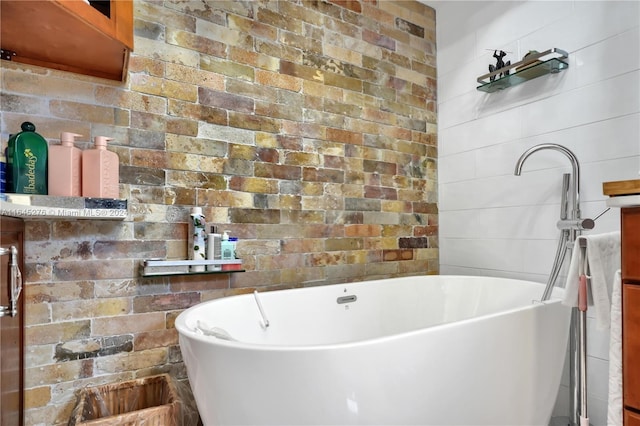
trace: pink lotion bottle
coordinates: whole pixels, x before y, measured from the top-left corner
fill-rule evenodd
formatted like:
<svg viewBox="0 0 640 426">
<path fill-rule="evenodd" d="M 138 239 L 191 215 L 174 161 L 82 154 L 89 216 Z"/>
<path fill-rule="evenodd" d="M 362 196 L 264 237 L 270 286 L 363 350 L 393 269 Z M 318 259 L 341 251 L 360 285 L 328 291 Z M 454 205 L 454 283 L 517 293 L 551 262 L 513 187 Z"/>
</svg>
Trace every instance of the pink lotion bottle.
<svg viewBox="0 0 640 426">
<path fill-rule="evenodd" d="M 119 159 L 117 154 L 106 149 L 107 142 L 114 139 L 102 136 L 96 136 L 94 139 L 95 148 L 82 151 L 82 196 L 87 197 L 110 198 L 119 198 Z"/>
<path fill-rule="evenodd" d="M 60 136 L 61 145 L 49 145 L 48 164 L 48 194 L 60 196 L 82 196 L 81 177 L 82 151 L 78 148 L 74 146 L 75 137 L 83 136 L 78 134 L 67 132 L 62 132 Z"/>
</svg>

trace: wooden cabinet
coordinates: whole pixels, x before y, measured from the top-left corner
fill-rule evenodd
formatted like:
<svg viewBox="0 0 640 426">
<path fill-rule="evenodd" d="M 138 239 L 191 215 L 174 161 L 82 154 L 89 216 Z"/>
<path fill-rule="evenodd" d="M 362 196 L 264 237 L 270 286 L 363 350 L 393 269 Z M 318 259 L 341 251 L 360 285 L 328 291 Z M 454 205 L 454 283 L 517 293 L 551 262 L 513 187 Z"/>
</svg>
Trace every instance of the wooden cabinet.
<svg viewBox="0 0 640 426">
<path fill-rule="evenodd" d="M 24 319 L 24 298 L 21 294 L 15 306 L 15 315 L 11 315 L 11 283 L 12 275 L 16 272 L 11 265 L 13 261 L 12 254 L 14 247 L 16 255 L 15 260 L 20 271 L 23 270 L 24 222 L 20 219 L 0 216 L 0 247 L 5 254 L 0 255 L 0 304 L 3 308 L 3 314 L 0 318 L 0 426 L 10 426 L 23 425 L 24 350 L 23 341 Z"/>
<path fill-rule="evenodd" d="M 624 417 L 623 421 L 625 426 L 640 426 L 640 414 L 635 413 L 628 410 L 625 410 Z"/>
<path fill-rule="evenodd" d="M 94 7 L 81 0 L 1 0 L 0 5 L 0 44 L 6 56 L 6 51 L 15 52 L 11 57 L 13 61 L 120 81 L 125 80 L 130 52 L 133 50 L 133 0 L 115 0 L 99 3 L 107 7 Z"/>
<path fill-rule="evenodd" d="M 622 208 L 621 212 L 622 274 L 623 283 L 622 304 L 622 346 L 624 422 L 625 426 L 640 426 L 640 206 L 631 208 Z"/>
</svg>

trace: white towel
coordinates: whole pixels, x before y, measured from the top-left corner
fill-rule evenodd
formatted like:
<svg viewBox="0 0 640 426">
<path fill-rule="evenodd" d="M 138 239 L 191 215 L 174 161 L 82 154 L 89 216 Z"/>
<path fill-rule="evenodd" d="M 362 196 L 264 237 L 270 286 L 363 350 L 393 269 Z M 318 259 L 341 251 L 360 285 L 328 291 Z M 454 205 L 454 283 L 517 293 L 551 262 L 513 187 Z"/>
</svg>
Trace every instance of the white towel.
<svg viewBox="0 0 640 426">
<path fill-rule="evenodd" d="M 623 422 L 622 417 L 623 408 L 622 399 L 622 328 L 621 295 L 622 291 L 621 274 L 620 270 L 616 271 L 612 292 L 610 340 L 609 351 L 609 375 L 607 426 L 621 426 Z"/>
<path fill-rule="evenodd" d="M 586 253 L 590 279 L 588 286 L 590 290 L 589 305 L 594 306 L 597 328 L 601 330 L 609 328 L 610 322 L 611 295 L 615 273 L 621 267 L 620 252 L 620 231 L 608 233 L 591 235 L 578 237 L 575 242 L 566 282 L 563 303 L 569 306 L 577 306 L 578 300 L 578 295 L 580 247 L 580 239 L 587 240 Z"/>
</svg>

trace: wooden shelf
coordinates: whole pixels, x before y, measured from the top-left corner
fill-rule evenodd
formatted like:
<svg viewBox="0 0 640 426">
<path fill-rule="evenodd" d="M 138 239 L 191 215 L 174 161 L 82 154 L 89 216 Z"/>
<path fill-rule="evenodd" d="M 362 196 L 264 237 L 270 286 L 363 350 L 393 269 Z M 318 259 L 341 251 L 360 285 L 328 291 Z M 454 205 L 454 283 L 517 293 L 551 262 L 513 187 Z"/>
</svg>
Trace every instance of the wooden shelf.
<svg viewBox="0 0 640 426">
<path fill-rule="evenodd" d="M 87 3 L 81 0 L 1 0 L 0 5 L 0 42 L 3 53 L 3 59 L 34 65 L 114 80 L 122 81 L 126 78 L 129 56 L 133 48 L 133 0 L 112 0 L 110 4 L 110 13 L 108 17 Z"/>
</svg>

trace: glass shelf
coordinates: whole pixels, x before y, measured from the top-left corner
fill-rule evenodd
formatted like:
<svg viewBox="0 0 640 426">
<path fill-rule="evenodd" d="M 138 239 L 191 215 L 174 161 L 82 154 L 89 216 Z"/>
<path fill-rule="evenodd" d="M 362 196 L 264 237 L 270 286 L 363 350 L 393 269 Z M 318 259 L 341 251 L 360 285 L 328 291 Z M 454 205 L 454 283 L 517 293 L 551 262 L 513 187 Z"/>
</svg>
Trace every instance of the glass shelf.
<svg viewBox="0 0 640 426">
<path fill-rule="evenodd" d="M 222 260 L 169 260 L 151 259 L 142 261 L 140 267 L 141 276 L 146 277 L 185 275 L 196 275 L 215 274 L 239 272 L 244 272 L 244 269 L 241 269 L 242 259 Z M 220 266 L 220 270 L 191 271 L 190 266 L 203 266 L 206 270 L 206 267 L 211 265 Z"/>
<path fill-rule="evenodd" d="M 568 68 L 569 64 L 565 61 L 568 57 L 568 53 L 558 49 L 554 48 L 543 52 L 528 56 L 524 60 L 479 77 L 477 81 L 482 84 L 476 89 L 488 93 L 492 93 L 510 87 L 515 86 L 530 80 L 549 74 L 557 73 Z M 501 73 L 507 70 L 511 71 L 515 69 L 516 71 L 490 82 L 490 77 L 496 77 Z M 546 56 L 555 53 L 562 56 L 549 59 L 542 60 Z"/>
<path fill-rule="evenodd" d="M 126 218 L 128 213 L 127 200 L 123 199 L 55 196 L 41 195 L 15 194 L 7 193 L 1 195 L 6 199 L 0 199 L 0 215 L 30 219 L 84 219 L 107 220 L 122 220 Z"/>
</svg>

